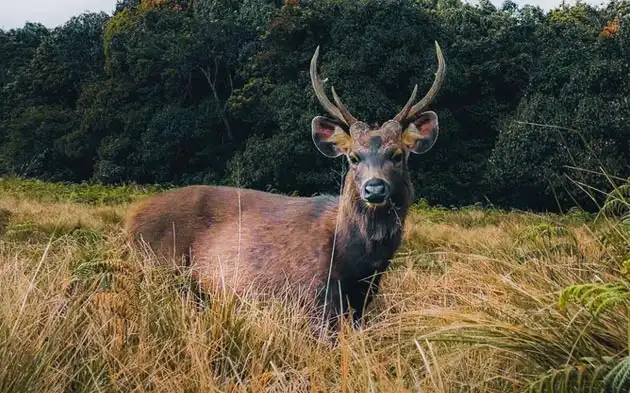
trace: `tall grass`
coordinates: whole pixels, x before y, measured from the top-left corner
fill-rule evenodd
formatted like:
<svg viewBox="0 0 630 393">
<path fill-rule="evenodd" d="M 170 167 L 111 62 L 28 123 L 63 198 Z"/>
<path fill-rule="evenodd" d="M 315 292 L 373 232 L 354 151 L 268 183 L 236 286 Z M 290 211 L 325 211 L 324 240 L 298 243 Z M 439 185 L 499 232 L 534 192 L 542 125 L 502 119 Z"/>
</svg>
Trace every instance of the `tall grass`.
<svg viewBox="0 0 630 393">
<path fill-rule="evenodd" d="M 132 252 L 125 243 L 120 229 L 127 202 L 144 193 L 136 189 L 127 196 L 121 190 L 117 203 L 86 203 L 57 196 L 69 194 L 54 187 L 47 196 L 46 185 L 37 186 L 31 197 L 28 187 L 16 183 L 0 196 L 0 392 L 327 392 L 500 392 L 529 391 L 602 391 L 607 380 L 612 388 L 622 389 L 628 361 L 628 316 L 626 307 L 624 261 L 629 258 L 627 233 L 617 217 L 593 219 L 578 212 L 563 216 L 505 212 L 475 208 L 454 210 L 416 206 L 409 217 L 404 244 L 383 279 L 381 292 L 367 311 L 364 328 L 354 331 L 344 324 L 336 342 L 316 338 L 304 308 L 280 299 L 260 299 L 254 294 L 240 298 L 229 292 L 214 293 L 200 301 L 183 268 L 156 263 L 149 254 Z M 609 302 L 605 290 L 616 293 L 612 302 L 600 309 L 594 306 Z M 590 291 L 589 286 L 599 285 L 600 292 Z M 89 196 L 101 192 L 87 187 Z"/>
</svg>

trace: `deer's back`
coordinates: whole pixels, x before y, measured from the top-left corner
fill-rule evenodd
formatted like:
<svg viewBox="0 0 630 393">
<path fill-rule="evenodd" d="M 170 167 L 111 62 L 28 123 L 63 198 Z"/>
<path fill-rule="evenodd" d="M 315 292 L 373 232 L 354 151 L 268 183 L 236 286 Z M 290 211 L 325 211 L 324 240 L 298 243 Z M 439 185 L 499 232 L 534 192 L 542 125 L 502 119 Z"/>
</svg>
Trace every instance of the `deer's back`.
<svg viewBox="0 0 630 393">
<path fill-rule="evenodd" d="M 253 282 L 266 286 L 277 286 L 283 280 L 293 285 L 302 283 L 309 285 L 323 280 L 330 261 L 337 209 L 337 198 L 325 196 L 310 198 L 290 197 L 251 190 L 209 186 L 191 186 L 166 192 L 142 201 L 132 208 L 126 227 L 128 235 L 136 242 L 140 236 L 158 255 L 178 258 L 186 254 L 200 281 L 206 286 L 227 285 L 241 290 Z"/>
</svg>

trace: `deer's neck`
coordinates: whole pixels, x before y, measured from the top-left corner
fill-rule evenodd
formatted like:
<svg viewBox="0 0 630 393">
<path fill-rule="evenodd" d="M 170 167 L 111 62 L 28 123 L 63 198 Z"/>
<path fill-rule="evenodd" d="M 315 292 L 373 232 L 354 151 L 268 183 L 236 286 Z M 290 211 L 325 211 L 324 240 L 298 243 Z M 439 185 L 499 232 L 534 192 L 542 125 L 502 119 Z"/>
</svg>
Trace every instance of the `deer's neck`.
<svg viewBox="0 0 630 393">
<path fill-rule="evenodd" d="M 391 205 L 376 209 L 368 207 L 362 200 L 357 192 L 352 174 L 348 174 L 340 200 L 339 209 L 339 220 L 337 227 L 337 240 L 335 252 L 339 259 L 344 261 L 343 265 L 362 271 L 366 268 L 374 270 L 384 270 L 387 266 L 389 260 L 396 251 L 401 241 L 405 220 L 412 197 L 410 184 L 407 180 L 398 195 L 393 195 Z"/>
</svg>

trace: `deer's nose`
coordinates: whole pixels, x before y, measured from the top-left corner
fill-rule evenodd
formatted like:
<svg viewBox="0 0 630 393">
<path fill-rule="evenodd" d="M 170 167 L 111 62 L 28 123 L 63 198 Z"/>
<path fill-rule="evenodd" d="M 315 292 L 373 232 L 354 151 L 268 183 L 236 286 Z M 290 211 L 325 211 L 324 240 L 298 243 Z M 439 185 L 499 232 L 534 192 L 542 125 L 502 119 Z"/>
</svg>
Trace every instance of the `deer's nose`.
<svg viewBox="0 0 630 393">
<path fill-rule="evenodd" d="M 363 192 L 365 200 L 371 203 L 383 203 L 388 196 L 389 192 L 387 183 L 381 179 L 375 178 L 370 180 L 365 183 Z"/>
</svg>

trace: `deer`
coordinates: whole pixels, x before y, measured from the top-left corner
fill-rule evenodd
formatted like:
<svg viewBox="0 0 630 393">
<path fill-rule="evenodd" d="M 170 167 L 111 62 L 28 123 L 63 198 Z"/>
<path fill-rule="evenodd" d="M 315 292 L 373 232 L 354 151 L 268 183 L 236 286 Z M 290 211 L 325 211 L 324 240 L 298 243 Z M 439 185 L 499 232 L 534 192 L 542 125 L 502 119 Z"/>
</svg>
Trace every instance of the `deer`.
<svg viewBox="0 0 630 393">
<path fill-rule="evenodd" d="M 310 78 L 314 92 L 320 104 L 331 117 L 315 116 L 311 123 L 311 136 L 317 150 L 328 158 L 346 157 L 348 164 L 340 195 L 292 196 L 234 187 L 203 185 L 193 185 L 162 192 L 134 203 L 126 219 L 125 230 L 129 240 L 136 248 L 143 244 L 156 254 L 166 257 L 184 258 L 200 288 L 204 291 L 227 289 L 243 294 L 253 287 L 270 294 L 287 284 L 294 289 L 303 289 L 328 321 L 350 315 L 354 327 L 361 326 L 364 310 L 378 293 L 381 278 L 401 244 L 406 216 L 414 198 L 408 164 L 411 154 L 419 155 L 428 152 L 436 143 L 439 131 L 437 114 L 427 108 L 437 95 L 445 76 L 445 61 L 437 40 L 435 44 L 438 66 L 432 86 L 421 100 L 417 101 L 418 84 L 400 112 L 380 125 L 368 125 L 352 115 L 331 86 L 334 105 L 327 96 L 317 69 L 320 46 L 316 48 L 310 64 Z"/>
</svg>

